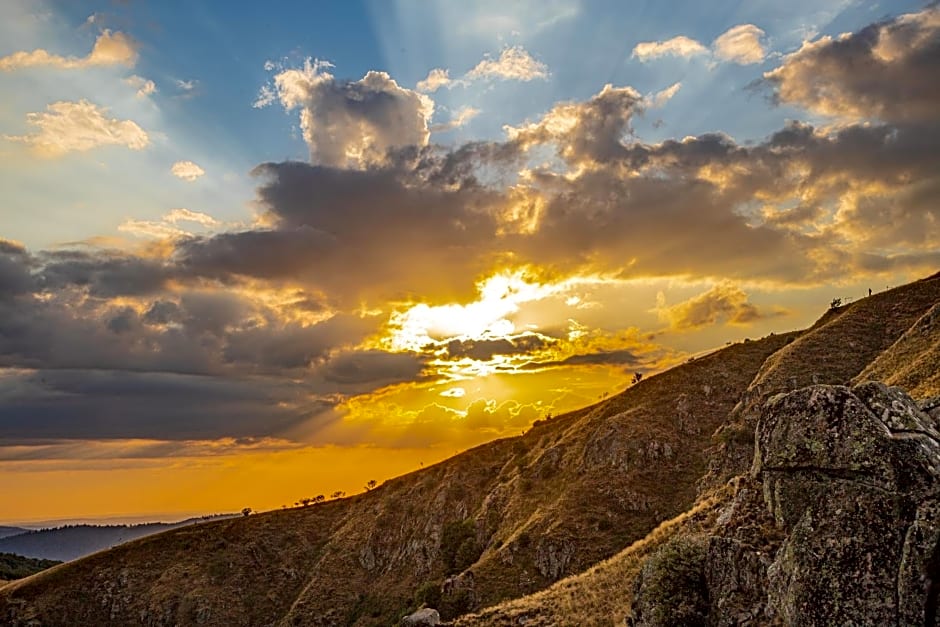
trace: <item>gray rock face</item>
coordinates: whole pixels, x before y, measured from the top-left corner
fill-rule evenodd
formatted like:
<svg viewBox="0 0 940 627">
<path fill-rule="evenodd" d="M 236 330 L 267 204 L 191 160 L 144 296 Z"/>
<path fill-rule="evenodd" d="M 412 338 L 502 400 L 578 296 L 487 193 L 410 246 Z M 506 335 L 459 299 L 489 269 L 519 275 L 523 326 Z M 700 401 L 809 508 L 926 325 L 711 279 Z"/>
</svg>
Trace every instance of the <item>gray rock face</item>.
<svg viewBox="0 0 940 627">
<path fill-rule="evenodd" d="M 707 589 L 709 625 L 867 626 L 937 625 L 940 587 L 940 437 L 936 421 L 902 391 L 876 383 L 864 383 L 853 388 L 819 385 L 775 396 L 764 407 L 758 423 L 751 476 L 741 478 L 736 496 L 719 518 L 702 567 Z M 651 604 L 641 582 L 636 605 Z M 643 620 L 635 625 L 659 624 Z"/>
<path fill-rule="evenodd" d="M 762 481 L 764 501 L 778 526 L 788 534 L 768 571 L 769 608 L 787 625 L 866 624 L 934 624 L 934 617 L 926 617 L 928 565 L 937 548 L 936 516 L 940 470 L 940 438 L 931 419 L 902 391 L 876 383 L 865 383 L 854 388 L 815 386 L 769 400 L 759 424 L 753 473 Z"/>
</svg>

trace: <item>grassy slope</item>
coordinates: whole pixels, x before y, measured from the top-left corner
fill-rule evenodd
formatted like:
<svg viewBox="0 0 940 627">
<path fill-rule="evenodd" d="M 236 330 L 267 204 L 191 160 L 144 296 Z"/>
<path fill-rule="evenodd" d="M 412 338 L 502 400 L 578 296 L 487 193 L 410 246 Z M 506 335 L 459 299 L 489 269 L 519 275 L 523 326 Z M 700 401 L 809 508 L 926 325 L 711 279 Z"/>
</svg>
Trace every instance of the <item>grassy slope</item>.
<svg viewBox="0 0 940 627">
<path fill-rule="evenodd" d="M 925 314 L 898 340 L 867 367 L 856 379 L 857 381 L 872 380 L 881 380 L 888 384 L 902 387 L 914 398 L 921 399 L 940 395 L 940 303 Z"/>
<path fill-rule="evenodd" d="M 797 385 L 810 384 L 814 373 L 822 383 L 844 383 L 854 376 L 857 380 L 878 379 L 913 390 L 912 395 L 919 398 L 940 394 L 937 385 L 940 348 L 940 274 L 827 313 L 804 334 L 770 357 L 766 362 L 731 418 L 740 420 L 745 411 L 756 411 L 756 406 L 774 393 L 788 389 L 791 377 L 797 377 Z M 632 600 L 633 583 L 646 555 L 673 535 L 695 533 L 711 524 L 717 511 L 730 495 L 728 484 L 721 484 L 689 511 L 664 523 L 648 536 L 614 557 L 582 573 L 565 579 L 538 593 L 493 606 L 473 615 L 464 616 L 456 623 L 461 627 L 493 626 L 526 624 L 530 626 L 621 625 Z"/>
<path fill-rule="evenodd" d="M 630 610 L 633 588 L 631 584 L 637 576 L 647 556 L 674 536 L 698 533 L 712 526 L 722 506 L 726 505 L 732 493 L 731 489 L 724 489 L 701 501 L 687 511 L 660 524 L 646 536 L 612 557 L 597 564 L 583 572 L 564 579 L 541 591 L 491 607 L 477 613 L 460 617 L 454 624 L 459 627 L 509 627 L 523 624 L 529 627 L 579 627 L 585 625 L 622 625 Z"/>
<path fill-rule="evenodd" d="M 479 607 L 540 590 L 559 578 L 583 570 L 619 552 L 666 520 L 690 508 L 696 497 L 695 482 L 704 471 L 711 433 L 720 425 L 766 358 L 793 337 L 781 335 L 732 346 L 648 379 L 599 404 L 553 419 L 522 436 L 489 443 L 429 468 L 390 481 L 367 494 L 299 510 L 280 511 L 179 529 L 153 536 L 55 568 L 0 589 L 0 614 L 14 624 L 34 617 L 46 625 L 83 624 L 112 624 L 317 625 L 339 624 L 388 625 L 413 606 L 414 590 L 424 581 L 440 582 L 446 574 L 439 547 L 444 524 L 467 519 L 474 521 L 480 558 L 473 566 L 475 597 Z"/>
<path fill-rule="evenodd" d="M 775 394 L 815 383 L 847 385 L 870 364 L 904 335 L 940 298 L 940 273 L 931 277 L 889 290 L 827 312 L 807 331 L 767 359 L 734 411 L 721 439 L 722 443 L 712 451 L 710 469 L 700 485 L 705 489 L 721 485 L 731 477 L 747 470 L 750 466 L 753 443 L 753 432 L 759 411 L 764 401 Z"/>
</svg>

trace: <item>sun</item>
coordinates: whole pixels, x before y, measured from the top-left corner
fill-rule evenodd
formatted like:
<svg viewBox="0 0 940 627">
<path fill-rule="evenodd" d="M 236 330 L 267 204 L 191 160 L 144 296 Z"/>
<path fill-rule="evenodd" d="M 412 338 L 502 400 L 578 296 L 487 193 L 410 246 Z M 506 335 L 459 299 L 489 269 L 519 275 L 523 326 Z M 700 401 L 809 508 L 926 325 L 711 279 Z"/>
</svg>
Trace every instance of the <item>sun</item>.
<svg viewBox="0 0 940 627">
<path fill-rule="evenodd" d="M 477 283 L 478 300 L 464 304 L 449 304 L 433 306 L 422 303 L 412 305 L 406 309 L 394 312 L 390 315 L 388 343 L 393 350 L 406 351 L 419 351 L 431 344 L 451 339 L 472 340 L 504 338 L 513 335 L 517 330 L 511 316 L 519 311 L 521 304 L 546 298 L 562 290 L 562 286 L 533 281 L 530 273 L 525 268 L 497 273 Z"/>
</svg>

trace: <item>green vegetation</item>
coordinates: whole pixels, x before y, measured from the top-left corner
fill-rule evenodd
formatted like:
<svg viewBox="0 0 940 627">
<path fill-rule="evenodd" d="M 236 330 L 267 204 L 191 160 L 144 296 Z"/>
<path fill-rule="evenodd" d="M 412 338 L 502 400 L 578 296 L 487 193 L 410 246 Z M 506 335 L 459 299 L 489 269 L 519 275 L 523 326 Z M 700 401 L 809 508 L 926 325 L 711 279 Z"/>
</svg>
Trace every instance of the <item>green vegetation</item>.
<svg viewBox="0 0 940 627">
<path fill-rule="evenodd" d="M 442 596 L 441 589 L 441 581 L 428 581 L 421 584 L 416 590 L 414 598 L 415 603 L 419 608 L 423 606 L 437 609 L 440 605 Z"/>
<path fill-rule="evenodd" d="M 476 601 L 471 591 L 464 589 L 458 589 L 446 595 L 442 598 L 438 609 L 442 619 L 446 621 L 452 620 L 473 610 Z"/>
<path fill-rule="evenodd" d="M 30 558 L 10 553 L 0 553 L 0 580 L 12 580 L 26 577 L 61 563 L 63 562 L 52 560 Z"/>
<path fill-rule="evenodd" d="M 473 564 L 480 557 L 482 550 L 477 541 L 475 524 L 473 520 L 462 521 L 449 523 L 444 526 L 441 544 L 441 552 L 447 575 L 461 572 Z"/>
<path fill-rule="evenodd" d="M 699 537 L 678 536 L 672 539 L 649 557 L 642 571 L 642 584 L 648 607 L 644 610 L 652 615 L 643 617 L 653 625 L 683 625 L 687 627 L 703 627 L 707 624 L 708 608 L 707 588 L 705 580 L 704 564 L 707 546 L 704 540 Z"/>
</svg>

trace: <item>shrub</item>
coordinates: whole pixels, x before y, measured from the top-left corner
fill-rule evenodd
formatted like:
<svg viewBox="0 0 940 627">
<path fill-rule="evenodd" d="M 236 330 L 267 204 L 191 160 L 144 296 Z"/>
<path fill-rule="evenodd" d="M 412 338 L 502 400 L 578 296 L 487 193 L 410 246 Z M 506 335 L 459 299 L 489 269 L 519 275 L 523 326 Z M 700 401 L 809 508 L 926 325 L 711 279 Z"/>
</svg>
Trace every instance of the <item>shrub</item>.
<svg viewBox="0 0 940 627">
<path fill-rule="evenodd" d="M 474 609 L 475 601 L 473 593 L 469 590 L 465 588 L 461 588 L 443 596 L 441 600 L 441 605 L 438 609 L 442 619 L 445 621 L 450 621 L 461 615 L 469 612 Z"/>
<path fill-rule="evenodd" d="M 635 618 L 642 617 L 642 623 L 649 625 L 682 625 L 688 627 L 703 627 L 707 624 L 708 608 L 708 599 L 704 568 L 707 547 L 704 538 L 681 536 L 667 542 L 647 559 L 638 581 L 638 590 L 634 605 Z"/>
<path fill-rule="evenodd" d="M 725 444 L 735 443 L 744 445 L 753 444 L 754 440 L 754 429 L 746 424 L 737 423 L 733 423 L 722 426 L 714 435 L 714 439 Z"/>
<path fill-rule="evenodd" d="M 438 609 L 441 603 L 441 582 L 432 581 L 428 581 L 421 584 L 416 590 L 414 598 L 415 603 L 419 608 L 423 606 Z"/>
<path fill-rule="evenodd" d="M 462 571 L 474 563 L 481 553 L 481 549 L 477 543 L 475 525 L 473 520 L 467 520 L 448 523 L 444 526 L 441 543 L 441 554 L 444 562 L 446 574 L 454 574 Z"/>
</svg>

